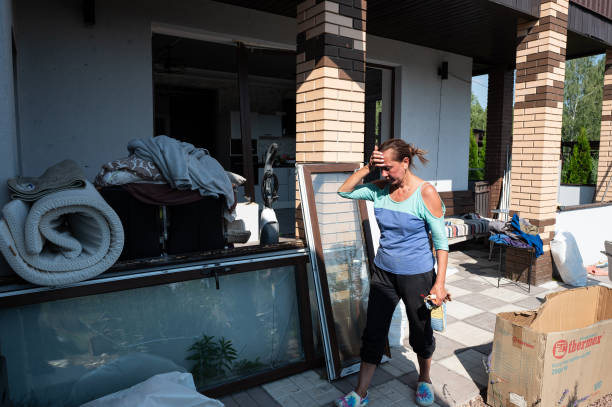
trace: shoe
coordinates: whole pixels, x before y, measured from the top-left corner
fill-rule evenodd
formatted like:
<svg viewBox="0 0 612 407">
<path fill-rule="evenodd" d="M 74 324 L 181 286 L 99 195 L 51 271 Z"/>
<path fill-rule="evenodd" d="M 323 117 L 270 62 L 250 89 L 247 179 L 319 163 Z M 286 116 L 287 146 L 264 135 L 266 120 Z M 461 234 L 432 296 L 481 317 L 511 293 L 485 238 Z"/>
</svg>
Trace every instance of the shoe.
<svg viewBox="0 0 612 407">
<path fill-rule="evenodd" d="M 367 406 L 369 403 L 368 394 L 362 399 L 355 391 L 351 391 L 351 392 L 339 399 L 335 401 L 335 406 L 340 407 L 356 407 Z"/>
<path fill-rule="evenodd" d="M 434 402 L 434 394 L 433 387 L 430 383 L 424 382 L 418 382 L 417 386 L 416 395 L 416 403 L 420 406 L 431 406 Z"/>
</svg>

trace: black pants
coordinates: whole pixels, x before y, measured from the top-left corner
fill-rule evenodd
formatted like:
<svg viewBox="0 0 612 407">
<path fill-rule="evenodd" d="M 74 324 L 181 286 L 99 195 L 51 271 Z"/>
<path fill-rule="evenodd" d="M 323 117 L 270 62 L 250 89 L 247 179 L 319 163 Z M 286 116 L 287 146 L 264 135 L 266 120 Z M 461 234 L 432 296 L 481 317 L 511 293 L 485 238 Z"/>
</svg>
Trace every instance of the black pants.
<svg viewBox="0 0 612 407">
<path fill-rule="evenodd" d="M 375 267 L 371 278 L 366 327 L 362 336 L 361 361 L 379 365 L 383 355 L 393 313 L 400 299 L 404 302 L 409 323 L 409 342 L 415 353 L 420 357 L 426 359 L 431 357 L 435 349 L 435 340 L 431 326 L 431 313 L 425 306 L 423 296 L 427 296 L 435 281 L 436 277 L 434 270 L 425 273 L 414 275 L 402 275 L 390 273 Z"/>
</svg>

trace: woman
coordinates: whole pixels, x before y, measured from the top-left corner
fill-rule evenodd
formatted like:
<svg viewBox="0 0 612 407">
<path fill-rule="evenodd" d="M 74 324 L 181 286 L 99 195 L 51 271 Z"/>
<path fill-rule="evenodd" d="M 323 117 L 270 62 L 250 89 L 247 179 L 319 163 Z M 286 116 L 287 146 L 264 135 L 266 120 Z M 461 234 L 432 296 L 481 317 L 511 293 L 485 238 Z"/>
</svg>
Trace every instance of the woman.
<svg viewBox="0 0 612 407">
<path fill-rule="evenodd" d="M 393 313 L 400 299 L 404 302 L 409 322 L 409 342 L 418 357 L 419 373 L 416 395 L 417 405 L 428 406 L 434 403 L 434 398 L 430 375 L 431 360 L 435 347 L 430 313 L 424 303 L 424 297 L 431 295 L 436 297 L 432 301 L 437 305 L 448 299 L 445 287 L 445 279 L 448 256 L 448 245 L 444 222 L 444 206 L 435 188 L 412 173 L 415 157 L 426 164 L 425 152 L 399 139 L 392 139 L 382 144 L 379 151 L 376 147 L 368 163 L 349 177 L 337 191 L 344 198 L 370 200 L 374 202 L 374 210 L 381 234 L 378 250 L 374 260 L 375 268 L 372 272 L 366 326 L 362 337 L 361 366 L 357 388 L 336 402 L 337 406 L 345 407 L 364 406 L 368 404 L 367 390 L 375 370 L 382 358 Z M 359 184 L 376 167 L 380 167 L 384 179 L 368 184 Z M 437 276 L 434 270 L 434 257 L 429 244 L 429 231 L 436 250 L 438 269 Z"/>
</svg>

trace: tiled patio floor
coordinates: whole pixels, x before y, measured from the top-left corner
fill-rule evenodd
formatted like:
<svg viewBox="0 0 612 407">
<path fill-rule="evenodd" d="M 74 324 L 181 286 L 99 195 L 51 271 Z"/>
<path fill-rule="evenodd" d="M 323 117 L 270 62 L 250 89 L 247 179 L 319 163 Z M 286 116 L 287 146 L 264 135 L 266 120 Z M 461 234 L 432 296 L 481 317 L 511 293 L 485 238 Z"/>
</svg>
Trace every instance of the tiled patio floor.
<svg viewBox="0 0 612 407">
<path fill-rule="evenodd" d="M 431 374 L 436 395 L 436 406 L 459 407 L 477 399 L 486 391 L 487 375 L 485 371 L 486 356 L 491 352 L 496 313 L 501 312 L 539 308 L 546 294 L 568 288 L 562 284 L 551 282 L 532 288 L 530 293 L 513 285 L 507 285 L 497 288 L 497 262 L 487 260 L 488 251 L 478 245 L 462 245 L 463 251 L 451 247 L 449 258 L 449 270 L 456 271 L 447 277 L 447 287 L 453 298 L 447 307 L 447 330 L 441 334 L 436 333 L 437 348 L 434 354 Z M 335 399 L 354 389 L 357 379 L 356 374 L 331 383 L 321 377 L 319 371 L 312 370 L 291 377 L 224 397 L 220 400 L 228 407 L 241 406 L 260 406 L 307 407 L 330 406 Z M 416 355 L 405 343 L 405 347 L 392 347 L 392 359 L 377 369 L 370 390 L 370 406 L 414 406 L 414 390 L 416 386 Z M 589 277 L 589 285 L 601 284 L 612 287 L 607 277 Z"/>
</svg>

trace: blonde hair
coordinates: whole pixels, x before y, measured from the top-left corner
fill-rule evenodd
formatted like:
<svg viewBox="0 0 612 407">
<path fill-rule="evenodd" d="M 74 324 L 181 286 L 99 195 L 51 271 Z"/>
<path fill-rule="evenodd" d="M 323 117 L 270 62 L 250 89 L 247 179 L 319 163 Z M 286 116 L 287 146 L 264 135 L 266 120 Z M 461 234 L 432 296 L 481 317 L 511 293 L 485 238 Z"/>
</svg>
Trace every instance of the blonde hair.
<svg viewBox="0 0 612 407">
<path fill-rule="evenodd" d="M 409 158 L 411 168 L 415 168 L 413 157 L 417 157 L 424 166 L 429 160 L 425 156 L 427 153 L 427 151 L 418 148 L 411 144 L 407 143 L 400 139 L 391 139 L 386 141 L 380 146 L 379 150 L 383 152 L 390 149 L 394 151 L 396 161 L 403 161 L 404 158 Z"/>
</svg>

